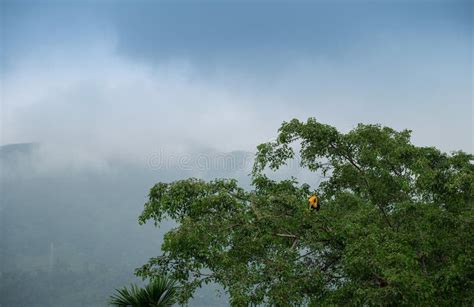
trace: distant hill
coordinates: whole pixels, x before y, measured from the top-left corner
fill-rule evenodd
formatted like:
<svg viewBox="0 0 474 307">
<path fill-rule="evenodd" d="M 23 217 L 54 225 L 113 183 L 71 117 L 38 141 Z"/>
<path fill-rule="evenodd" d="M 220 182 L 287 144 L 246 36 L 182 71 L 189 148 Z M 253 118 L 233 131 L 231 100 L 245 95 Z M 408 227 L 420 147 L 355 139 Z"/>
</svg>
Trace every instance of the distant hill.
<svg viewBox="0 0 474 307">
<path fill-rule="evenodd" d="M 147 261 L 150 257 L 159 255 L 163 233 L 174 225 L 166 222 L 158 229 L 150 225 L 139 226 L 137 220 L 150 189 L 157 181 L 170 181 L 193 176 L 208 180 L 217 177 L 231 177 L 249 183 L 250 162 L 253 154 L 241 151 L 222 153 L 212 151 L 190 154 L 191 160 L 186 168 L 174 163 L 156 170 L 149 166 L 123 161 L 109 161 L 107 169 L 86 168 L 73 171 L 57 169 L 50 172 L 46 170 L 32 175 L 30 171 L 39 161 L 41 144 L 25 143 L 0 146 L 0 163 L 2 170 L 0 177 L 0 306 L 106 306 L 106 301 L 114 288 L 138 281 L 133 275 L 134 269 Z M 226 305 L 225 298 L 216 297 L 214 288 L 209 287 L 196 294 L 192 306 Z M 204 165 L 197 167 L 196 161 L 199 156 Z"/>
<path fill-rule="evenodd" d="M 16 144 L 9 144 L 0 146 L 0 176 L 4 177 L 9 176 L 15 175 L 22 169 L 30 168 L 34 162 L 34 157 L 38 152 L 40 145 L 37 143 L 20 143 Z"/>
<path fill-rule="evenodd" d="M 0 158 L 3 159 L 11 157 L 16 157 L 19 155 L 26 155 L 30 154 L 36 149 L 39 147 L 39 143 L 16 143 L 18 144 L 14 144 L 0 145 Z"/>
</svg>

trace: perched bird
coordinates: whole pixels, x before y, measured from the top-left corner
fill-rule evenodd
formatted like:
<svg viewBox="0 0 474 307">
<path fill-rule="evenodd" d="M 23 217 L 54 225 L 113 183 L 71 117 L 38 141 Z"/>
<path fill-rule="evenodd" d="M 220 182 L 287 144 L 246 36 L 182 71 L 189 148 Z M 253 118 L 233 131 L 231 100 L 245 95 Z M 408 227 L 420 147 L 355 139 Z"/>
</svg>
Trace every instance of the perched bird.
<svg viewBox="0 0 474 307">
<path fill-rule="evenodd" d="M 319 211 L 320 207 L 320 199 L 316 196 L 318 195 L 314 194 L 309 198 L 309 207 L 312 209 L 316 209 L 314 210 Z"/>
</svg>

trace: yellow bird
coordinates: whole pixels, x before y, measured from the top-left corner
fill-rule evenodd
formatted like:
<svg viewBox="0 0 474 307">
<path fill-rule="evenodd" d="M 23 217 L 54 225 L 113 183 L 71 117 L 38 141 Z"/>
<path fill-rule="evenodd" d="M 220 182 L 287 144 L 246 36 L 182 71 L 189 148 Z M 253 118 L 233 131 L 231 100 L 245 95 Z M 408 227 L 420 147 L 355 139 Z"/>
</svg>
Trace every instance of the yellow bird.
<svg viewBox="0 0 474 307">
<path fill-rule="evenodd" d="M 316 209 L 314 210 L 319 211 L 320 207 L 320 199 L 316 196 L 318 195 L 314 194 L 309 198 L 309 207 L 312 209 Z"/>
</svg>

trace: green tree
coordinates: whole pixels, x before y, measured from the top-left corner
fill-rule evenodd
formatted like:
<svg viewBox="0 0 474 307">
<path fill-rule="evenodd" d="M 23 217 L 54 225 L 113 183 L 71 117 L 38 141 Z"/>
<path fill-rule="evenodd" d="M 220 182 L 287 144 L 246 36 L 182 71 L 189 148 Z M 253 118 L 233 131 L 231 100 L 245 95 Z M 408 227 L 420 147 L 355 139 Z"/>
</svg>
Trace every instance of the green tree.
<svg viewBox="0 0 474 307">
<path fill-rule="evenodd" d="M 180 283 L 180 302 L 186 302 L 203 283 L 214 282 L 223 286 L 233 305 L 265 304 L 286 305 L 325 305 L 329 304 L 366 305 L 471 305 L 474 301 L 474 225 L 473 220 L 474 176 L 473 155 L 461 152 L 446 154 L 432 147 L 418 147 L 410 143 L 410 131 L 398 131 L 377 125 L 360 125 L 345 134 L 310 117 L 306 122 L 294 120 L 282 124 L 276 141 L 259 145 L 253 171 L 253 190 L 247 191 L 239 187 L 235 180 L 220 179 L 208 182 L 193 178 L 169 183 L 157 183 L 150 191 L 149 198 L 139 219 L 141 224 L 151 220 L 157 225 L 166 218 L 178 221 L 178 226 L 166 234 L 162 248 L 163 254 L 152 259 L 136 271 L 139 276 L 152 277 L 169 271 Z M 316 190 L 323 202 L 319 212 L 308 209 L 307 201 L 312 192 L 307 184 L 299 185 L 294 178 L 282 181 L 271 180 L 265 175 L 266 169 L 276 170 L 295 157 L 295 147 L 299 148 L 300 165 L 325 177 Z"/>
<path fill-rule="evenodd" d="M 143 288 L 139 287 L 133 283 L 130 288 L 125 287 L 121 289 L 116 289 L 116 293 L 110 297 L 109 304 L 115 306 L 148 307 L 165 307 L 172 306 L 176 301 L 176 294 L 177 288 L 175 284 L 175 281 L 164 275 L 159 276 L 154 276 L 150 283 Z"/>
</svg>

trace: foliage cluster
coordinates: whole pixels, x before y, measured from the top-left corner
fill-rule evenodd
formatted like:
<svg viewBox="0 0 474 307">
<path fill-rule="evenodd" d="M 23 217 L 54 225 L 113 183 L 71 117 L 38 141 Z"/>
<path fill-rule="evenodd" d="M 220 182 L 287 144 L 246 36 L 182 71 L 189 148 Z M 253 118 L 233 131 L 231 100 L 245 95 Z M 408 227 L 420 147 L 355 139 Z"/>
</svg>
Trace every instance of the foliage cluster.
<svg viewBox="0 0 474 307">
<path fill-rule="evenodd" d="M 142 307 L 165 307 L 172 306 L 175 302 L 177 289 L 174 281 L 166 276 L 157 276 L 148 284 L 143 288 L 133 284 L 129 288 L 125 287 L 120 289 L 116 289 L 116 293 L 110 297 L 109 303 L 114 306 L 120 306 L 127 307 L 125 306 Z"/>
</svg>

